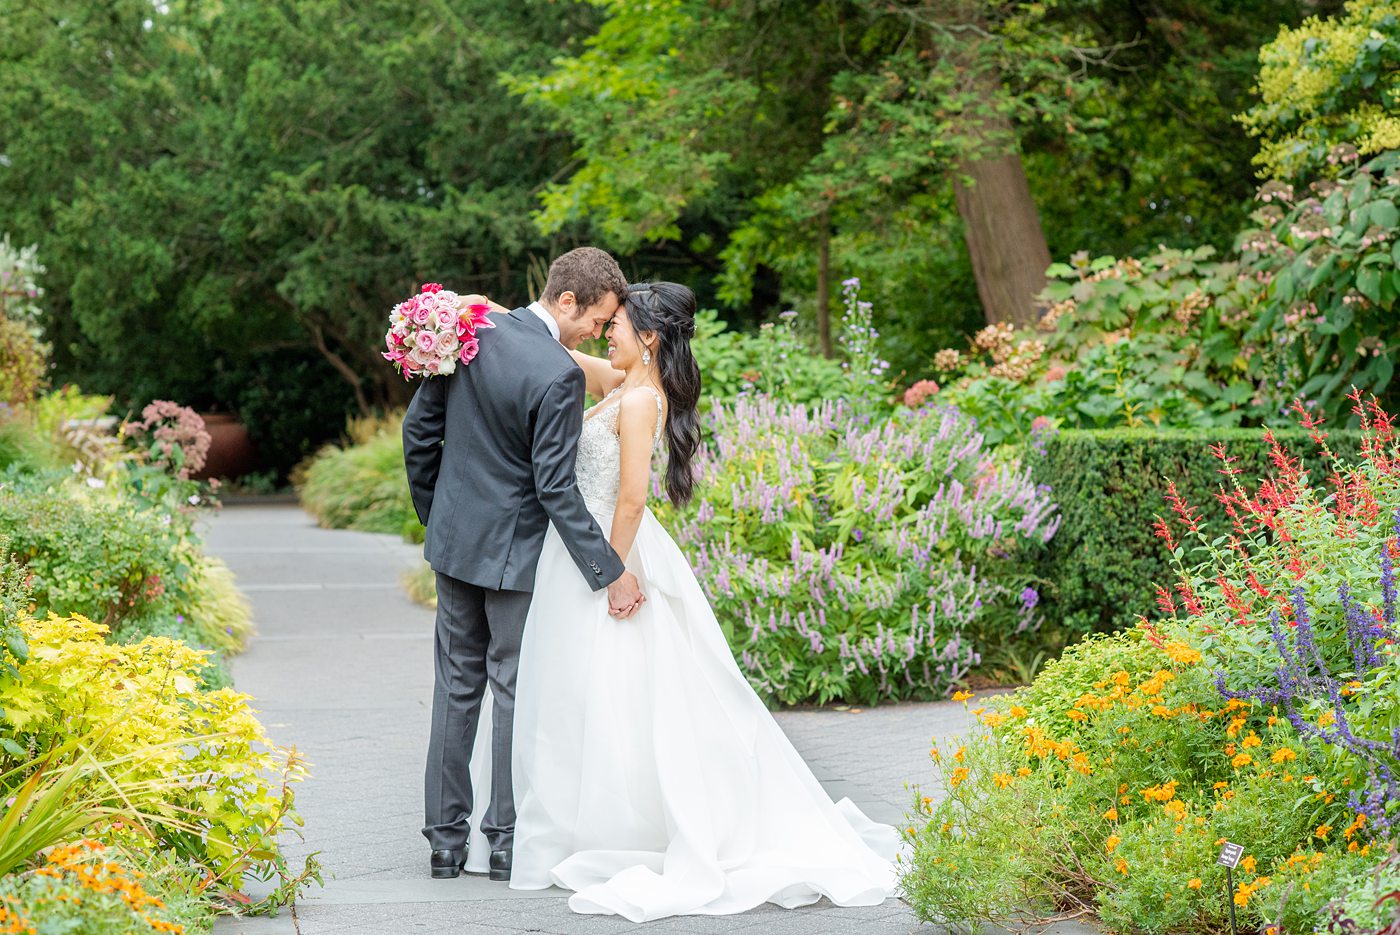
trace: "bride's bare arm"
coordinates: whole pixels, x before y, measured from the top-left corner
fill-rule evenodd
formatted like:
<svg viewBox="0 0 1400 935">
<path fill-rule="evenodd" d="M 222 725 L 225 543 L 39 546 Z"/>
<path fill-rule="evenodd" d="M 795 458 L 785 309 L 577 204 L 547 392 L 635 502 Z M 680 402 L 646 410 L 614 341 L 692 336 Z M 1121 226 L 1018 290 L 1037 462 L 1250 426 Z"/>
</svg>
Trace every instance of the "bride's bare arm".
<svg viewBox="0 0 1400 935">
<path fill-rule="evenodd" d="M 654 434 L 659 416 L 655 397 L 645 390 L 635 389 L 625 394 L 619 403 L 618 428 L 620 447 L 620 474 L 618 498 L 611 529 L 610 541 L 614 549 L 625 561 L 631 550 L 645 509 L 649 488 Z"/>
<path fill-rule="evenodd" d="M 601 399 L 620 385 L 625 377 L 624 372 L 614 369 L 608 360 L 583 353 L 577 350 L 569 350 L 570 354 L 585 374 L 587 393 L 595 399 Z"/>
</svg>

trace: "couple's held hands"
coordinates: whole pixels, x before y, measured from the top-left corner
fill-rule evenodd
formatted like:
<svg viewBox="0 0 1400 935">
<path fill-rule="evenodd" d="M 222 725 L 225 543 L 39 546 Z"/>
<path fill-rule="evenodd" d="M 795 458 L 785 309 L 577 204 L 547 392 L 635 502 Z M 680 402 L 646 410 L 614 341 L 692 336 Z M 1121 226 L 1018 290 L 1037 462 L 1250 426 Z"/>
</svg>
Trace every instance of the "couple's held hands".
<svg viewBox="0 0 1400 935">
<path fill-rule="evenodd" d="M 630 572 L 625 572 L 617 579 L 607 586 L 610 615 L 619 620 L 628 618 L 635 614 L 647 600 L 640 590 L 637 578 Z"/>
</svg>

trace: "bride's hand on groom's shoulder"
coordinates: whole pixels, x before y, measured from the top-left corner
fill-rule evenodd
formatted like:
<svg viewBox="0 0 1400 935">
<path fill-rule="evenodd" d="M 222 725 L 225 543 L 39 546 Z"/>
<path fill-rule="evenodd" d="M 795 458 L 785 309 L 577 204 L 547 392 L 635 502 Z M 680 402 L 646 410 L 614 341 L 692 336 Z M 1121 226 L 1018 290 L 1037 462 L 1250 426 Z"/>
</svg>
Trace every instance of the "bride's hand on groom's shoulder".
<svg viewBox="0 0 1400 935">
<path fill-rule="evenodd" d="M 490 307 L 490 313 L 496 313 L 508 312 L 510 310 L 490 300 L 487 296 L 480 294 L 466 294 L 458 296 L 458 306 L 464 309 L 473 305 L 486 305 Z"/>
</svg>

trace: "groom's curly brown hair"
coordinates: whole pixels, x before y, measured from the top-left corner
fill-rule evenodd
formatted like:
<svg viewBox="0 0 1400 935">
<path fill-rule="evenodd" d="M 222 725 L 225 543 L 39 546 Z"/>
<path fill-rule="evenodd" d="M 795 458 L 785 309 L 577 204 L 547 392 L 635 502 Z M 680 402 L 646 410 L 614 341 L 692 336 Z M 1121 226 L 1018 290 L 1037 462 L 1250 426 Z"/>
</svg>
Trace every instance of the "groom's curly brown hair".
<svg viewBox="0 0 1400 935">
<path fill-rule="evenodd" d="M 627 295 L 627 282 L 616 260 L 608 253 L 598 248 L 584 246 L 567 252 L 555 259 L 549 269 L 542 300 L 553 305 L 566 292 L 573 292 L 577 304 L 576 317 L 582 314 L 584 310 L 594 305 L 610 292 L 621 299 Z"/>
</svg>

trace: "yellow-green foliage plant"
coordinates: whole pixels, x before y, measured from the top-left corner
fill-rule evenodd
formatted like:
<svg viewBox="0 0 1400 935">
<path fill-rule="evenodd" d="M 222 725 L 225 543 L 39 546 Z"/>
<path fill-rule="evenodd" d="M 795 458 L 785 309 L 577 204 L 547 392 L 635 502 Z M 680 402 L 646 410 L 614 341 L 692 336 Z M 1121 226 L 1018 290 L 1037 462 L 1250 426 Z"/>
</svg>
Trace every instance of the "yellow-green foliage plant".
<svg viewBox="0 0 1400 935">
<path fill-rule="evenodd" d="M 294 807 L 294 785 L 307 775 L 306 765 L 294 749 L 279 748 L 270 741 L 249 706 L 249 697 L 229 689 L 202 690 L 199 676 L 209 654 L 176 641 L 155 636 L 127 646 L 106 642 L 107 628 L 80 616 L 51 617 L 20 620 L 30 651 L 16 679 L 0 681 L 0 709 L 5 712 L 8 743 L 0 757 L 0 770 L 8 771 L 30 757 L 63 747 L 73 738 L 110 726 L 90 751 L 96 761 L 124 758 L 122 787 L 134 789 L 127 807 L 158 819 L 153 838 L 129 826 L 107 828 L 92 835 L 103 842 L 157 850 L 169 850 L 205 868 L 216 885 L 238 890 L 245 872 L 264 879 L 278 877 L 279 898 L 289 897 L 304 874 L 293 877 L 279 851 L 276 836 L 290 824 L 301 824 Z M 165 786 L 147 789 L 140 784 L 165 779 Z"/>
<path fill-rule="evenodd" d="M 1283 27 L 1275 41 L 1261 49 L 1257 90 L 1262 102 L 1241 118 L 1252 134 L 1262 137 L 1257 161 L 1264 174 L 1277 178 L 1291 178 L 1340 165 L 1358 158 L 1400 148 L 1400 114 L 1394 96 L 1391 77 L 1400 63 L 1400 0 L 1351 0 L 1338 18 L 1310 18 L 1296 28 Z"/>
</svg>

